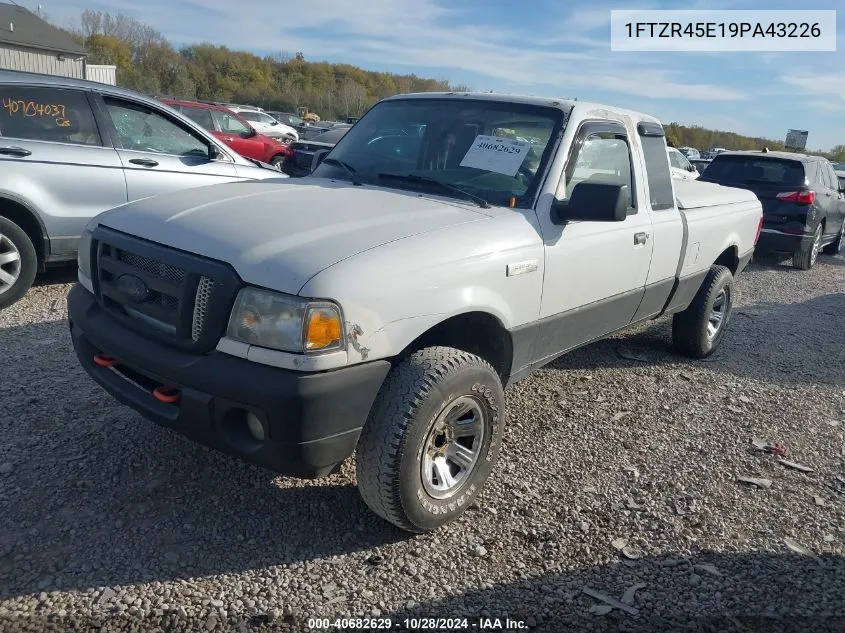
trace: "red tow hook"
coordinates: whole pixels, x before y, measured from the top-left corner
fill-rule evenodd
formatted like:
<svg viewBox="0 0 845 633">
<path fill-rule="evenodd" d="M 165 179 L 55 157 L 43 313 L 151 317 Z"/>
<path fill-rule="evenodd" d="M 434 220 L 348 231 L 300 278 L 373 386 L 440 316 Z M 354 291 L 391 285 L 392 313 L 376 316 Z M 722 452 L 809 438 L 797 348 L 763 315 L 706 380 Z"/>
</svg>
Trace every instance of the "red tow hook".
<svg viewBox="0 0 845 633">
<path fill-rule="evenodd" d="M 171 404 L 177 403 L 180 399 L 180 392 L 175 388 L 164 385 L 160 385 L 153 390 L 153 396 L 162 403 Z"/>
<path fill-rule="evenodd" d="M 107 355 L 100 353 L 96 353 L 93 357 L 94 363 L 100 367 L 108 368 L 116 366 L 120 363 L 117 360 Z"/>
</svg>

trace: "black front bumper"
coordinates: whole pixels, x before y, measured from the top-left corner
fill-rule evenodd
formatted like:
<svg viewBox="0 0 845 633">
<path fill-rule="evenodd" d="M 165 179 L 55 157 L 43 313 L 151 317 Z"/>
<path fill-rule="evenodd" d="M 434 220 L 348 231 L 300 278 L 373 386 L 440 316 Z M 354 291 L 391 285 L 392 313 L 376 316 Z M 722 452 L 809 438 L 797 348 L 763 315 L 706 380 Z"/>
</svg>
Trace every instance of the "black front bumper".
<svg viewBox="0 0 845 633">
<path fill-rule="evenodd" d="M 387 361 L 378 361 L 327 372 L 305 373 L 276 368 L 217 352 L 199 355 L 168 347 L 141 336 L 117 321 L 101 308 L 93 295 L 78 284 L 68 294 L 69 323 L 75 350 L 82 365 L 92 378 L 117 399 L 160 425 L 173 429 L 198 442 L 244 460 L 286 475 L 302 477 L 317 477 L 326 475 L 353 453 L 362 427 L 390 366 Z M 158 400 L 152 392 L 159 384 L 179 389 L 180 399 L 174 405 Z M 261 442 L 252 435 L 246 422 L 247 412 L 252 412 L 261 422 L 265 439 Z M 98 352 L 114 359 L 120 364 L 113 367 L 102 367 L 93 361 Z"/>
</svg>

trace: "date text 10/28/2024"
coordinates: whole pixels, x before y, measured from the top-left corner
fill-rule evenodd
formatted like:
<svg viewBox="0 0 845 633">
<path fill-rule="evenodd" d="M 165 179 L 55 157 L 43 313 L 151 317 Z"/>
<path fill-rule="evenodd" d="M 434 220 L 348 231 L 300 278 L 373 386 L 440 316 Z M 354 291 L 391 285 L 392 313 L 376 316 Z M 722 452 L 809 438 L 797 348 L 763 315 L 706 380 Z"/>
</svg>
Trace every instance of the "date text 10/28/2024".
<svg viewBox="0 0 845 633">
<path fill-rule="evenodd" d="M 309 618 L 307 624 L 308 630 L 336 630 L 345 631 L 362 630 L 367 631 L 374 630 L 397 631 L 511 631 L 530 630 L 525 620 L 507 617 L 503 618 L 488 617 L 470 618 L 452 618 L 420 617 L 397 619 L 380 617 L 376 618 Z"/>
</svg>

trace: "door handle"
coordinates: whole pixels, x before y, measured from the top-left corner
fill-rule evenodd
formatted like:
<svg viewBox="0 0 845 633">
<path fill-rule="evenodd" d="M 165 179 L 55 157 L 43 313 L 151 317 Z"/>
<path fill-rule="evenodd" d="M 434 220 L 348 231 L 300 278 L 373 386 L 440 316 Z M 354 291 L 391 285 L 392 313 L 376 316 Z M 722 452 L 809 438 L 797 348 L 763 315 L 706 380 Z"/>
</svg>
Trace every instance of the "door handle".
<svg viewBox="0 0 845 633">
<path fill-rule="evenodd" d="M 20 147 L 12 146 L 7 146 L 5 147 L 0 147 L 0 154 L 8 155 L 12 156 L 25 157 L 31 155 L 32 152 L 26 149 Z"/>
<path fill-rule="evenodd" d="M 153 167 L 158 166 L 158 162 L 154 160 L 146 158 L 139 158 L 135 159 L 130 159 L 129 162 L 133 164 L 148 167 Z"/>
<path fill-rule="evenodd" d="M 234 138 L 232 137 L 224 137 L 223 141 L 230 142 L 234 141 Z"/>
<path fill-rule="evenodd" d="M 647 242 L 649 235 L 643 232 L 634 234 L 634 245 L 643 245 Z"/>
</svg>

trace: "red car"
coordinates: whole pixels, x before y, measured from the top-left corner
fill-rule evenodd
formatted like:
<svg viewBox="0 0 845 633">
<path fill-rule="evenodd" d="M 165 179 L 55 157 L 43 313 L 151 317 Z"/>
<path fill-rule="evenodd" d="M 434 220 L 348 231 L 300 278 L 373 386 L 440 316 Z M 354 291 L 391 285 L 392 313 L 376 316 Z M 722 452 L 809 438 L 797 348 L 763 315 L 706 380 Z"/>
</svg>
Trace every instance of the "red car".
<svg viewBox="0 0 845 633">
<path fill-rule="evenodd" d="M 177 110 L 203 127 L 242 156 L 268 163 L 279 168 L 286 157 L 292 156 L 292 151 L 287 145 L 259 133 L 251 127 L 246 119 L 222 106 L 196 102 L 162 98 L 160 101 Z"/>
</svg>

